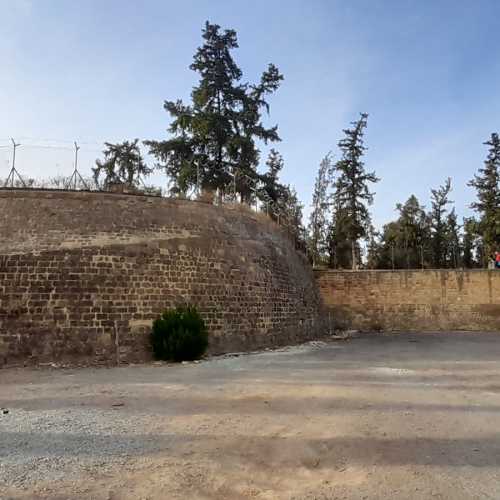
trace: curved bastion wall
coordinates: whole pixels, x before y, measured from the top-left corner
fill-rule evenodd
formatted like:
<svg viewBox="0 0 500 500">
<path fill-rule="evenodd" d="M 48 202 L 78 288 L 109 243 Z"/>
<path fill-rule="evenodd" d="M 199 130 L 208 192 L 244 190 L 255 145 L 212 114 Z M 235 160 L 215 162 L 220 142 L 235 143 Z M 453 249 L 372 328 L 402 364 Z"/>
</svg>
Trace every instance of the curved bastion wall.
<svg viewBox="0 0 500 500">
<path fill-rule="evenodd" d="M 0 189 L 0 364 L 31 363 L 62 360 L 107 362 L 144 360 L 150 358 L 149 335 L 152 321 L 166 308 L 185 303 L 195 304 L 208 324 L 211 353 L 247 350 L 315 338 L 321 331 L 319 294 L 309 264 L 294 248 L 284 232 L 270 221 L 241 207 L 227 208 L 198 202 L 142 196 L 103 193 Z"/>
</svg>

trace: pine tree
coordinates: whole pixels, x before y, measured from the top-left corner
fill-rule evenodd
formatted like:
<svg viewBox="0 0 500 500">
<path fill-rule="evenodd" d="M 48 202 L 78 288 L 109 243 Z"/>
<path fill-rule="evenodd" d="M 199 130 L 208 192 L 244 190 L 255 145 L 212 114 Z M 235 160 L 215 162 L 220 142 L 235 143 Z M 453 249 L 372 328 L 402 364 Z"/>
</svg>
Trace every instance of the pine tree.
<svg viewBox="0 0 500 500">
<path fill-rule="evenodd" d="M 312 210 L 308 230 L 308 247 L 312 260 L 313 266 L 324 261 L 328 252 L 328 222 L 331 203 L 331 193 L 329 192 L 333 179 L 333 167 L 330 154 L 329 152 L 321 161 L 315 183 L 312 201 Z"/>
<path fill-rule="evenodd" d="M 286 196 L 286 187 L 279 182 L 279 174 L 282 170 L 284 166 L 284 160 L 280 153 L 272 148 L 266 161 L 267 171 L 260 176 L 260 186 L 258 190 L 258 196 L 262 202 L 264 210 L 269 216 L 275 220 L 278 218 L 280 210 L 280 204 Z"/>
<path fill-rule="evenodd" d="M 367 258 L 366 267 L 369 269 L 377 269 L 379 263 L 381 259 L 381 253 L 382 247 L 380 243 L 381 236 L 379 232 L 377 232 L 373 226 L 370 226 L 368 235 L 367 254 Z"/>
<path fill-rule="evenodd" d="M 359 239 L 367 236 L 370 225 L 370 214 L 368 208 L 373 202 L 373 194 L 369 188 L 369 183 L 375 183 L 379 181 L 374 172 L 366 172 L 362 158 L 366 150 L 363 139 L 368 117 L 367 113 L 362 113 L 359 120 L 352 123 L 353 128 L 344 130 L 345 137 L 337 144 L 342 154 L 341 159 L 336 163 L 337 179 L 335 185 L 335 206 L 337 211 L 336 218 L 336 226 L 337 239 L 342 231 L 346 236 L 351 248 L 351 269 L 357 269 L 359 257 Z"/>
<path fill-rule="evenodd" d="M 478 222 L 472 217 L 463 219 L 463 239 L 462 237 L 463 245 L 463 266 L 466 268 L 470 268 L 477 267 L 477 250 L 478 244 L 477 240 L 478 230 Z"/>
<path fill-rule="evenodd" d="M 415 268 L 422 267 L 422 256 L 428 240 L 428 229 L 425 211 L 423 206 L 421 206 L 415 195 L 411 195 L 404 204 L 397 204 L 396 208 L 399 212 L 398 225 L 395 243 L 403 257 L 404 264 L 401 262 L 397 267 Z"/>
<path fill-rule="evenodd" d="M 425 208 L 413 194 L 404 204 L 399 203 L 395 206 L 400 215 L 397 220 L 385 224 L 377 242 L 371 241 L 370 246 L 371 259 L 370 266 L 374 268 L 383 269 L 392 268 L 396 269 L 407 268 L 416 268 L 425 267 L 425 254 L 429 244 L 430 230 Z"/>
<path fill-rule="evenodd" d="M 462 260 L 462 246 L 460 240 L 460 225 L 458 224 L 458 220 L 454 207 L 447 216 L 446 219 L 446 252 L 445 267 L 458 268 Z"/>
<path fill-rule="evenodd" d="M 92 169 L 94 179 L 97 185 L 101 185 L 106 188 L 115 183 L 123 184 L 130 188 L 138 186 L 142 177 L 148 175 L 153 171 L 145 163 L 142 157 L 139 145 L 138 146 L 139 139 L 131 141 L 126 141 L 117 144 L 105 143 L 106 148 L 103 152 L 104 160 L 96 160 L 96 167 Z M 101 181 L 100 177 L 104 175 L 104 179 Z"/>
<path fill-rule="evenodd" d="M 334 194 L 333 196 L 333 211 L 332 216 L 328 230 L 328 234 L 327 238 L 329 259 L 329 267 L 344 269 L 352 267 L 352 256 L 353 248 L 347 230 L 349 226 L 349 214 L 346 209 L 340 207 Z M 356 245 L 355 250 L 357 257 L 360 252 L 359 245 Z"/>
<path fill-rule="evenodd" d="M 379 254 L 379 261 L 376 268 L 383 269 L 398 269 L 406 267 L 406 258 L 402 249 L 400 239 L 402 232 L 399 224 L 396 220 L 384 225 L 381 238 L 381 248 Z"/>
<path fill-rule="evenodd" d="M 288 229 L 295 242 L 297 248 L 301 250 L 305 251 L 306 247 L 305 238 L 305 229 L 302 222 L 303 214 L 303 207 L 299 200 L 295 189 L 290 186 L 285 186 L 284 195 L 277 205 L 279 205 L 280 219 L 282 222 Z"/>
<path fill-rule="evenodd" d="M 172 137 L 165 141 L 146 141 L 152 155 L 156 157 L 158 168 L 164 169 L 173 182 L 172 192 L 185 194 L 195 186 L 221 193 L 235 191 L 243 201 L 248 201 L 252 196 L 258 181 L 257 167 L 259 160 L 259 151 L 254 141 L 259 140 L 265 143 L 279 141 L 277 126 L 266 128 L 262 122 L 262 112 L 269 112 L 267 97 L 278 89 L 283 77 L 275 66 L 270 64 L 257 84 L 241 83 L 242 72 L 232 57 L 232 51 L 239 47 L 235 30 L 221 30 L 220 26 L 207 22 L 202 33 L 203 44 L 196 52 L 190 68 L 201 76 L 199 82 L 192 92 L 190 105 L 186 105 L 181 101 L 165 101 L 164 108 L 173 117 L 169 129 Z"/>
<path fill-rule="evenodd" d="M 477 197 L 477 201 L 471 204 L 471 208 L 475 209 L 480 216 L 478 229 L 482 239 L 483 255 L 483 265 L 485 265 L 489 255 L 500 247 L 500 139 L 498 133 L 493 133 L 488 141 L 483 144 L 489 146 L 489 152 L 483 168 L 479 168 L 479 174 L 475 175 L 473 180 L 468 184 L 476 189 Z"/>
<path fill-rule="evenodd" d="M 447 205 L 453 202 L 448 198 L 451 191 L 451 180 L 449 177 L 443 186 L 431 190 L 431 210 L 429 217 L 431 228 L 431 240 L 432 264 L 434 268 L 441 268 L 446 267 L 446 254 L 447 222 L 446 224 Z"/>
</svg>

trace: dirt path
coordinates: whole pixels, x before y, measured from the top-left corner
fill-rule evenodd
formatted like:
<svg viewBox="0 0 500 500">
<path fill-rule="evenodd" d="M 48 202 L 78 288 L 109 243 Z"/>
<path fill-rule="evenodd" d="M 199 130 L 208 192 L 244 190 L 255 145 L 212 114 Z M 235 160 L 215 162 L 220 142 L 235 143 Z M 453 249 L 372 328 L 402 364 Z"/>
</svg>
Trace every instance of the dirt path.
<svg viewBox="0 0 500 500">
<path fill-rule="evenodd" d="M 10 412 L 0 416 L 0 498 L 173 499 L 430 499 L 500 499 L 500 334 L 458 333 L 364 337 L 346 342 L 305 346 L 284 350 L 177 366 L 134 366 L 112 369 L 0 370 L 0 405 Z"/>
</svg>

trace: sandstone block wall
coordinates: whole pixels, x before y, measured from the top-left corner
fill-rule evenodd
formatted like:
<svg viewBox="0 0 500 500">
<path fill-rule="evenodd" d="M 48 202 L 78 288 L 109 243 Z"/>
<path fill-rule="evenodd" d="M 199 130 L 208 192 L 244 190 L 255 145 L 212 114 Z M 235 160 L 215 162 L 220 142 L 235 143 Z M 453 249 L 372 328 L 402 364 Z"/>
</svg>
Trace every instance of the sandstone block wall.
<svg viewBox="0 0 500 500">
<path fill-rule="evenodd" d="M 208 325 L 210 336 L 210 352 L 216 353 L 255 348 L 314 338 L 320 333 L 321 323 L 319 294 L 310 267 L 278 227 L 252 213 L 195 202 L 132 195 L 74 192 L 17 190 L 0 190 L 0 364 L 65 360 L 84 360 L 105 362 L 145 360 L 150 356 L 148 338 L 151 322 L 163 309 L 182 303 L 197 305 Z"/>
<path fill-rule="evenodd" d="M 435 270 L 393 271 L 343 271 L 325 270 L 315 272 L 324 303 L 331 315 L 334 324 L 349 328 L 364 330 L 485 330 L 500 331 L 500 272 L 483 270 Z"/>
</svg>

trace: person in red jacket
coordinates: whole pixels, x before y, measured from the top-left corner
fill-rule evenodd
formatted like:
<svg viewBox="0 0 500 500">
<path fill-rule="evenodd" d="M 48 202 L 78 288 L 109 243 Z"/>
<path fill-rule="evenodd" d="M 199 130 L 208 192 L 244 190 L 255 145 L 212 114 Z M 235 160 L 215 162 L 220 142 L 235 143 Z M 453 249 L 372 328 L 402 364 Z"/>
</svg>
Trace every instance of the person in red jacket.
<svg viewBox="0 0 500 500">
<path fill-rule="evenodd" d="M 498 269 L 500 269 L 500 252 L 497 251 L 495 254 L 495 267 Z"/>
</svg>

